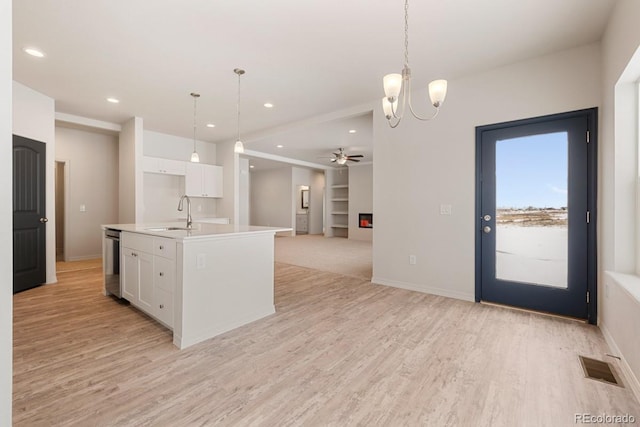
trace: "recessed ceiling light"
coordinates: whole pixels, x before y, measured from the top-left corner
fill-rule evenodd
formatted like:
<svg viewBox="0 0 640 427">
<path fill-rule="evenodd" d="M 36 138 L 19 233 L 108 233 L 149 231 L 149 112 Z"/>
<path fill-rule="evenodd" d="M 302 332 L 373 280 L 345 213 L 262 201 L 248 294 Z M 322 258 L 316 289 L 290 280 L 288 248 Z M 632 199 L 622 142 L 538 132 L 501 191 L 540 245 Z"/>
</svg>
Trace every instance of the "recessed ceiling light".
<svg viewBox="0 0 640 427">
<path fill-rule="evenodd" d="M 214 128 L 215 126 L 216 125 L 212 123 L 208 123 L 206 126 L 209 128 Z"/>
<path fill-rule="evenodd" d="M 353 134 L 357 132 L 355 129 L 352 129 L 348 131 L 350 134 Z"/>
<path fill-rule="evenodd" d="M 120 102 L 117 98 L 109 97 L 107 99 L 108 102 L 116 104 Z"/>
<path fill-rule="evenodd" d="M 266 108 L 272 108 L 275 106 L 271 103 L 265 103 L 264 106 Z"/>
<path fill-rule="evenodd" d="M 275 147 L 279 148 L 283 148 L 284 146 L 280 144 Z"/>
<path fill-rule="evenodd" d="M 32 56 L 40 58 L 44 57 L 45 55 L 43 52 L 37 49 L 33 48 L 23 48 L 24 52 Z"/>
<path fill-rule="evenodd" d="M 248 166 L 251 168 L 252 168 L 256 167 L 253 165 Z"/>
</svg>

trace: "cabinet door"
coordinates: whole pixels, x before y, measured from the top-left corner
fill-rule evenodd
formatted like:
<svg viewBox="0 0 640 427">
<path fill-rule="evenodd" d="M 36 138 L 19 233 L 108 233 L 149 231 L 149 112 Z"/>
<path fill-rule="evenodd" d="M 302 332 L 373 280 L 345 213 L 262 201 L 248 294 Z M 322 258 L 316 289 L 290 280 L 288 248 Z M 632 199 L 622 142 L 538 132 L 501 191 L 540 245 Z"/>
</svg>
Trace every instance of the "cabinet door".
<svg viewBox="0 0 640 427">
<path fill-rule="evenodd" d="M 156 289 L 156 296 L 155 311 L 154 315 L 159 321 L 163 323 L 170 328 L 173 328 L 173 294 L 167 292 L 161 289 Z"/>
<path fill-rule="evenodd" d="M 197 163 L 188 163 L 186 166 L 185 191 L 186 195 L 193 197 L 202 197 L 203 192 L 202 183 L 202 165 Z"/>
<path fill-rule="evenodd" d="M 138 254 L 130 248 L 122 248 L 121 257 L 121 269 L 122 291 L 122 296 L 131 303 L 135 304 L 138 298 L 139 269 L 138 266 Z"/>
<path fill-rule="evenodd" d="M 155 287 L 170 293 L 173 293 L 175 281 L 175 261 L 158 256 L 154 256 L 154 273 Z"/>
<path fill-rule="evenodd" d="M 138 286 L 138 297 L 136 303 L 134 304 L 144 311 L 153 315 L 154 288 L 153 265 L 153 255 L 139 251 L 138 256 L 139 279 Z"/>
<path fill-rule="evenodd" d="M 204 197 L 223 197 L 223 170 L 221 166 L 209 165 L 204 165 L 203 172 L 203 187 Z"/>
<path fill-rule="evenodd" d="M 164 173 L 168 174 L 175 175 L 185 176 L 186 172 L 186 162 L 177 160 L 165 159 L 160 159 L 159 164 L 160 162 L 160 167 Z"/>
</svg>

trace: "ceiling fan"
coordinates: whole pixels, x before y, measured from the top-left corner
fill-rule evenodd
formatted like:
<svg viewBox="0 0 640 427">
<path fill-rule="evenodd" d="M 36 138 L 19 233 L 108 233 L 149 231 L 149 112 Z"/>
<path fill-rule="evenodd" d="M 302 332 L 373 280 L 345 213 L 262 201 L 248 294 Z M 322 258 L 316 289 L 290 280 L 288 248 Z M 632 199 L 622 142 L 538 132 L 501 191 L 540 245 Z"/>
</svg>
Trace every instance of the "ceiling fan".
<svg viewBox="0 0 640 427">
<path fill-rule="evenodd" d="M 339 148 L 337 152 L 332 153 L 334 157 L 330 158 L 330 162 L 340 164 L 338 165 L 343 165 L 347 163 L 347 161 L 356 162 L 360 162 L 359 158 L 365 157 L 361 154 L 353 155 L 348 155 L 345 153 L 343 148 Z"/>
</svg>

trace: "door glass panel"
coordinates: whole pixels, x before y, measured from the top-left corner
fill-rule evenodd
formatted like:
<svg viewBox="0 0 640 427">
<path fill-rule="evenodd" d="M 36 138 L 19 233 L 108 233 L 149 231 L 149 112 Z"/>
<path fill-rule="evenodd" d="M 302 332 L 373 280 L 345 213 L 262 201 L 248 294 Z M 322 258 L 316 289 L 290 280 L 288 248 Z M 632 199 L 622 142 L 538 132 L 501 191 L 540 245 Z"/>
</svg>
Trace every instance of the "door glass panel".
<svg viewBox="0 0 640 427">
<path fill-rule="evenodd" d="M 567 288 L 568 265 L 568 213 L 567 200 L 568 178 L 568 133 L 559 132 L 496 141 L 496 279 L 562 288 Z"/>
</svg>

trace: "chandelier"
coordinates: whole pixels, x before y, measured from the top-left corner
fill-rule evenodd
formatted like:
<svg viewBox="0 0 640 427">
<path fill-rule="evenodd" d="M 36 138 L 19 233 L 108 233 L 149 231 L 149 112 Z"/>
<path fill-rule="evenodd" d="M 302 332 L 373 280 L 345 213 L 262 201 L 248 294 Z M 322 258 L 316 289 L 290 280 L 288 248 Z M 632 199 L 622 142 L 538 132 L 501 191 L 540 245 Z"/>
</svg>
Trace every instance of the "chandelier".
<svg viewBox="0 0 640 427">
<path fill-rule="evenodd" d="M 447 80 L 435 80 L 429 83 L 428 87 L 431 103 L 435 109 L 434 113 L 429 117 L 421 117 L 415 112 L 411 103 L 411 71 L 409 67 L 408 40 L 408 0 L 405 0 L 405 41 L 404 66 L 401 74 L 388 74 L 384 76 L 383 81 L 385 96 L 382 100 L 383 112 L 390 126 L 394 128 L 398 126 L 405 112 L 407 104 L 410 112 L 415 118 L 425 121 L 435 118 L 438 114 L 440 107 L 444 101 L 447 91 Z M 401 96 L 401 108 L 397 107 Z"/>
<path fill-rule="evenodd" d="M 193 154 L 192 152 L 190 161 L 195 163 L 199 163 L 200 161 L 199 156 L 196 150 L 196 106 L 197 98 L 200 97 L 200 94 L 193 92 L 189 95 L 193 97 L 194 103 L 194 109 L 193 132 Z"/>
<path fill-rule="evenodd" d="M 245 74 L 245 70 L 238 68 L 233 70 L 238 76 L 238 87 L 237 110 L 237 139 L 234 146 L 234 152 L 240 154 L 244 153 L 244 146 L 240 138 L 240 81 L 241 75 Z"/>
</svg>

